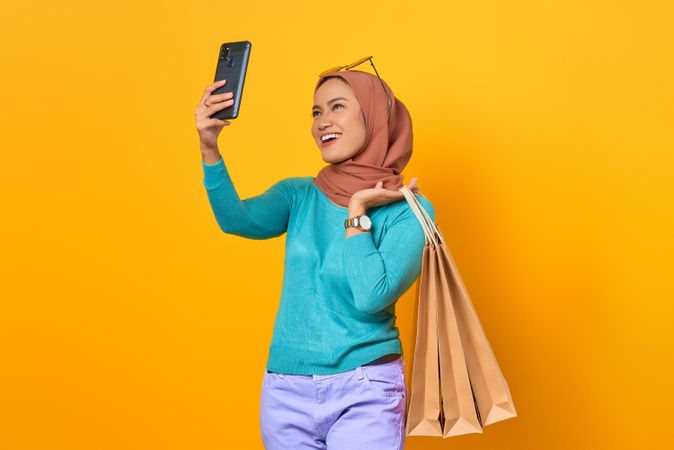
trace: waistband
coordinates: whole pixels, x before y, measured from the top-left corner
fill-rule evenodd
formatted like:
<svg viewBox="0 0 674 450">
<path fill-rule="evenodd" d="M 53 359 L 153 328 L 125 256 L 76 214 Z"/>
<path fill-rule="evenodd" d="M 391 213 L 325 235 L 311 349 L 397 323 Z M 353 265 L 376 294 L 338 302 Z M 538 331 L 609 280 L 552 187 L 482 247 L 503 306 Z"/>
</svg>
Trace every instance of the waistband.
<svg viewBox="0 0 674 450">
<path fill-rule="evenodd" d="M 281 378 L 289 377 L 319 380 L 343 376 L 355 372 L 360 380 L 363 378 L 362 369 L 363 366 L 393 364 L 397 364 L 404 365 L 404 357 L 401 355 L 394 354 L 396 355 L 387 355 L 365 364 L 363 364 L 351 370 L 335 374 L 323 375 L 312 375 L 288 374 L 266 371 L 269 373 L 274 373 Z"/>
<path fill-rule="evenodd" d="M 402 360 L 402 355 L 396 354 L 388 354 L 390 355 L 385 355 L 377 359 L 362 365 L 370 365 L 381 364 L 390 362 L 398 360 Z"/>
</svg>

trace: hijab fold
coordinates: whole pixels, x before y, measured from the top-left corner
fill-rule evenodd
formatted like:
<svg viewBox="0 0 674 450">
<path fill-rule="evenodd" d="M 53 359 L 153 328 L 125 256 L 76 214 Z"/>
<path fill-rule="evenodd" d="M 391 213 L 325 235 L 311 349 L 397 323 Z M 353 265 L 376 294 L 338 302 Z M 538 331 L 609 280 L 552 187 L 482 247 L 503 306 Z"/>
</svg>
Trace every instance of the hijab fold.
<svg viewBox="0 0 674 450">
<path fill-rule="evenodd" d="M 366 125 L 366 138 L 362 149 L 352 157 L 342 162 L 324 166 L 313 180 L 317 187 L 336 204 L 347 208 L 352 194 L 363 189 L 374 188 L 377 182 L 383 181 L 383 188 L 397 190 L 403 185 L 402 171 L 412 156 L 412 124 L 409 112 L 403 103 L 396 98 L 387 84 L 374 75 L 363 71 L 350 70 L 326 73 L 320 78 L 315 87 L 315 92 L 325 77 L 340 77 L 350 85 L 362 108 Z M 392 102 L 389 121 L 387 118 L 387 98 L 384 88 Z"/>
</svg>

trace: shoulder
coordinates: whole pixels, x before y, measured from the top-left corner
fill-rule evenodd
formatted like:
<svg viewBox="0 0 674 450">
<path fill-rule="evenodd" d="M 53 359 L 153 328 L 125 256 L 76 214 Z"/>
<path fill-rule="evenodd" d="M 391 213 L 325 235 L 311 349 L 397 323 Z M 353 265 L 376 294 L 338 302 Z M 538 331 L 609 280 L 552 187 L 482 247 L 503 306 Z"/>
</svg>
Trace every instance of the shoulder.
<svg viewBox="0 0 674 450">
<path fill-rule="evenodd" d="M 434 207 L 431 201 L 427 198 L 421 194 L 417 194 L 416 196 L 419 201 L 421 205 L 432 219 L 435 220 L 435 212 Z"/>
<path fill-rule="evenodd" d="M 276 182 L 268 188 L 266 192 L 283 198 L 287 204 L 292 205 L 305 196 L 312 179 L 312 177 L 293 176 L 284 178 Z"/>
<path fill-rule="evenodd" d="M 270 189 L 282 189 L 288 191 L 294 191 L 304 189 L 311 183 L 312 177 L 293 176 L 284 178 L 276 182 Z"/>
<path fill-rule="evenodd" d="M 304 189 L 311 184 L 312 180 L 312 176 L 291 176 L 293 177 L 288 177 L 281 180 L 277 183 L 281 183 L 293 189 Z"/>
<path fill-rule="evenodd" d="M 311 183 L 313 178 L 314 177 L 308 176 L 291 176 L 293 177 L 288 177 L 283 179 L 283 182 L 284 181 L 295 186 L 305 186 Z"/>
<path fill-rule="evenodd" d="M 418 220 L 411 206 L 406 199 L 404 199 L 395 203 L 395 207 L 391 212 L 394 217 L 394 222 L 410 220 Z M 427 213 L 434 222 L 435 220 L 435 212 L 433 204 L 428 198 L 418 192 L 415 196 L 421 206 Z"/>
</svg>

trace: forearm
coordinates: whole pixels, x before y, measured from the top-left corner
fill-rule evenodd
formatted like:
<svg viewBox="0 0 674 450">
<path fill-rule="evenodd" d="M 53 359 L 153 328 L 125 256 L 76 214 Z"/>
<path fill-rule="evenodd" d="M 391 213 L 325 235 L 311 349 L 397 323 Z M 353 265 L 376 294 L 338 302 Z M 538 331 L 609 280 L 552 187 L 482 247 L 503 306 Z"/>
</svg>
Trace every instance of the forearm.
<svg viewBox="0 0 674 450">
<path fill-rule="evenodd" d="M 215 148 L 206 147 L 202 145 L 200 147 L 202 155 L 202 161 L 207 164 L 212 165 L 219 161 L 221 155 L 217 147 Z"/>
<path fill-rule="evenodd" d="M 354 307 L 363 312 L 373 314 L 386 308 L 393 303 L 411 286 L 421 270 L 421 261 L 424 245 L 424 234 L 416 218 L 410 211 L 406 211 L 403 218 L 394 220 L 387 230 L 386 235 L 379 239 L 376 246 L 371 232 L 356 233 L 346 241 L 343 263 L 348 282 L 353 293 Z"/>
<path fill-rule="evenodd" d="M 272 188 L 260 195 L 242 200 L 236 190 L 223 160 L 210 153 L 203 153 L 204 184 L 212 210 L 218 224 L 223 232 L 253 239 L 265 239 L 277 236 L 286 231 L 289 211 L 288 201 Z M 213 164 L 206 162 L 214 160 Z"/>
</svg>

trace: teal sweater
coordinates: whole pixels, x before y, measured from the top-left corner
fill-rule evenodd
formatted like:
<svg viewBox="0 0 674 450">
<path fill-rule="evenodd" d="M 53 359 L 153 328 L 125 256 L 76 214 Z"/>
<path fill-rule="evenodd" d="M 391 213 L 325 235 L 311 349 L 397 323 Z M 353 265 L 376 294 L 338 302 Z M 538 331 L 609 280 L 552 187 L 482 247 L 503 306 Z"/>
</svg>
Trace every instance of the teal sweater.
<svg viewBox="0 0 674 450">
<path fill-rule="evenodd" d="M 413 284 L 421 272 L 424 236 L 421 226 L 405 199 L 367 210 L 372 222 L 372 230 L 345 238 L 344 220 L 348 217 L 348 209 L 332 202 L 316 185 L 311 176 L 286 178 L 277 182 L 261 194 L 242 200 L 238 195 L 222 158 L 218 162 L 211 164 L 202 163 L 204 174 L 203 181 L 214 216 L 221 230 L 225 233 L 252 239 L 268 239 L 286 233 L 284 270 L 281 297 L 275 319 L 266 367 L 269 371 L 289 374 L 326 375 L 347 371 L 390 353 L 403 353 L 395 318 L 395 303 Z M 434 221 L 433 204 L 420 194 L 415 194 Z"/>
</svg>

